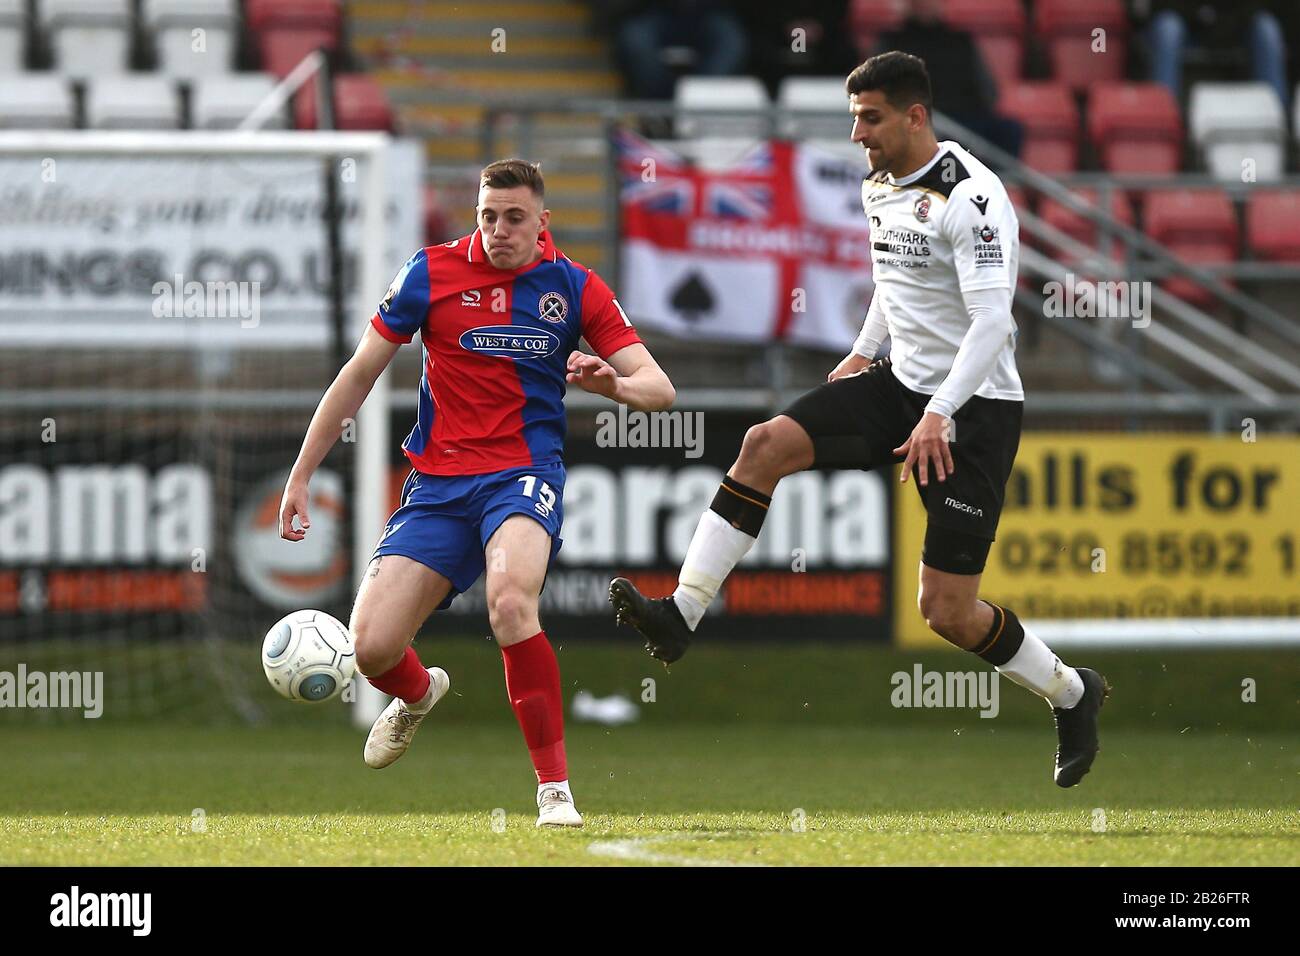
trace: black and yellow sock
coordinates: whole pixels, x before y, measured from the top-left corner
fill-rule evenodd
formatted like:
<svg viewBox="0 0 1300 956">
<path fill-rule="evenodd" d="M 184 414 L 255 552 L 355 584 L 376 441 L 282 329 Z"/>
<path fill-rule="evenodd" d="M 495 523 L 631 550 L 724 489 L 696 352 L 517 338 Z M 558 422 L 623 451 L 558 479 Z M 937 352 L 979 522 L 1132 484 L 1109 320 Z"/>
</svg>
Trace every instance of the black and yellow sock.
<svg viewBox="0 0 1300 956">
<path fill-rule="evenodd" d="M 986 637 L 972 652 L 994 666 L 999 666 L 1008 663 L 1021 647 L 1025 634 L 1024 629 L 1016 615 L 1010 610 L 989 602 L 985 601 L 993 609 L 994 619 Z"/>
<path fill-rule="evenodd" d="M 757 538 L 760 532 L 771 503 L 770 497 L 737 481 L 729 476 L 724 476 L 722 483 L 711 504 L 710 508 L 734 527 L 750 537 Z"/>
</svg>

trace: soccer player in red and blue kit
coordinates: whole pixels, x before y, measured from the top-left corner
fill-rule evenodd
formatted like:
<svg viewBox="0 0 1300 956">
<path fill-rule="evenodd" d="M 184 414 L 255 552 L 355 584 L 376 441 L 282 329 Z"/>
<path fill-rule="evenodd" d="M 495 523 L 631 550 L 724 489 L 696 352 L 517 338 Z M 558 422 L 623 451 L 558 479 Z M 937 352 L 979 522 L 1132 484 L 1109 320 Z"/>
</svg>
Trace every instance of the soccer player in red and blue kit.
<svg viewBox="0 0 1300 956">
<path fill-rule="evenodd" d="M 376 688 L 395 697 L 370 730 L 363 753 L 367 766 L 385 768 L 405 752 L 422 719 L 449 689 L 449 676 L 439 667 L 424 668 L 411 644 L 422 622 L 485 574 L 490 627 L 503 653 L 507 692 L 537 773 L 538 826 L 582 826 L 569 786 L 564 746 L 561 685 L 556 657 L 538 619 L 538 600 L 549 564 L 561 546 L 565 381 L 642 411 L 670 407 L 675 390 L 640 339 L 607 285 L 593 272 L 563 256 L 551 239 L 541 171 L 535 164 L 513 159 L 492 163 L 481 172 L 476 231 L 453 242 L 421 249 L 401 268 L 353 355 L 323 396 L 288 480 L 280 509 L 280 536 L 297 541 L 308 532 L 308 481 L 400 346 L 419 334 L 424 358 L 416 424 L 402 446 L 413 467 L 358 592 L 349 626 L 356 640 L 357 668 Z M 598 355 L 577 350 L 582 337 Z"/>
</svg>

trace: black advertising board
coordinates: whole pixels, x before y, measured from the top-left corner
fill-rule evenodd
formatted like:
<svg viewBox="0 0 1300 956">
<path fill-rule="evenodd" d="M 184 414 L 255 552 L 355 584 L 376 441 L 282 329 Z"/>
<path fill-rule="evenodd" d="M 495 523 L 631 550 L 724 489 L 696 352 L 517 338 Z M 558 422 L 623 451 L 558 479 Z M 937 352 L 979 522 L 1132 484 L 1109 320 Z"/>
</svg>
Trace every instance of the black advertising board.
<svg viewBox="0 0 1300 956">
<path fill-rule="evenodd" d="M 666 595 L 675 588 L 678 570 L 699 519 L 738 452 L 747 429 L 763 417 L 739 412 L 694 412 L 685 410 L 647 415 L 615 408 L 570 413 L 566 453 L 564 545 L 550 569 L 540 605 L 544 626 L 568 637 L 613 637 L 615 632 L 606 592 L 611 576 L 629 576 L 647 595 Z M 759 542 L 728 579 L 701 626 L 718 639 L 889 639 L 891 615 L 891 490 L 882 473 L 812 470 L 787 478 L 778 488 Z M 459 627 L 450 621 L 469 619 L 486 633 L 487 619 L 483 579 L 473 589 L 457 598 L 433 628 L 444 631 Z M 404 435 L 408 421 L 394 424 L 396 436 Z"/>
<path fill-rule="evenodd" d="M 258 637 L 279 615 L 310 606 L 347 618 L 352 594 L 343 470 L 351 466 L 351 449 L 340 444 L 312 481 L 312 533 L 302 543 L 280 541 L 275 523 L 284 478 L 297 450 L 306 416 L 213 416 L 201 435 L 178 417 L 145 429 L 123 418 L 121 429 L 59 432 L 57 442 L 15 441 L 0 468 L 0 628 L 21 638 L 180 635 L 199 617 L 233 635 Z M 564 547 L 550 569 L 541 605 L 545 625 L 569 638 L 613 637 L 615 632 L 605 593 L 611 576 L 627 575 L 652 596 L 671 593 L 689 540 L 756 415 L 683 410 L 645 415 L 614 408 L 571 413 L 566 452 Z M 731 575 L 704 622 L 710 634 L 721 639 L 888 639 L 891 607 L 891 489 L 880 473 L 813 470 L 788 478 L 779 486 L 759 543 Z M 428 625 L 432 632 L 488 632 L 483 580 Z M 411 424 L 408 412 L 393 414 L 389 506 L 394 507 L 408 467 L 398 447 Z"/>
</svg>

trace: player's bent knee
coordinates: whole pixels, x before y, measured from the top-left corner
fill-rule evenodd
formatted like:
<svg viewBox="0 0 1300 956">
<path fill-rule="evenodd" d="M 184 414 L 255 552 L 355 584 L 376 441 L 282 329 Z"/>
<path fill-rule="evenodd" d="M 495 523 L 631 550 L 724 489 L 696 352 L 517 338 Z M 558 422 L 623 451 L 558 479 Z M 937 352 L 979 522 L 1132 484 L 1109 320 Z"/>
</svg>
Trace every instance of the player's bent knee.
<svg viewBox="0 0 1300 956">
<path fill-rule="evenodd" d="M 499 589 L 489 596 L 488 603 L 489 622 L 493 633 L 499 641 L 504 640 L 511 641 L 518 640 L 521 635 L 521 631 L 529 629 L 537 616 L 537 598 L 527 596 L 521 588 L 508 586 Z"/>
<path fill-rule="evenodd" d="M 781 477 L 798 469 L 799 448 L 786 427 L 774 419 L 751 427 L 746 433 L 742 445 L 738 464 L 774 477 Z"/>
<path fill-rule="evenodd" d="M 761 463 L 767 452 L 768 439 L 765 430 L 765 423 L 752 426 L 748 429 L 743 439 L 738 459 L 739 461 L 756 465 Z"/>
<path fill-rule="evenodd" d="M 390 670 L 399 663 L 408 643 L 392 633 L 385 633 L 383 628 L 371 624 L 369 618 L 362 616 L 353 619 L 350 628 L 354 641 L 356 657 L 356 667 L 365 677 L 376 677 Z"/>
<path fill-rule="evenodd" d="M 950 643 L 958 646 L 962 646 L 956 618 L 941 613 L 926 617 L 926 623 L 931 631 Z"/>
</svg>

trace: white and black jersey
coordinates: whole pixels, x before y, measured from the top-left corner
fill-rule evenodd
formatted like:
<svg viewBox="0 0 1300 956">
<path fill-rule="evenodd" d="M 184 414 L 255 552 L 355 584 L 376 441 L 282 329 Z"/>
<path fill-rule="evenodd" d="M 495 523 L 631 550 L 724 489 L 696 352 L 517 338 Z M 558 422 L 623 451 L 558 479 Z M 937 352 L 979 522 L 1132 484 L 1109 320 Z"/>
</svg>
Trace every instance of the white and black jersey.
<svg viewBox="0 0 1300 956">
<path fill-rule="evenodd" d="M 875 296 L 871 312 L 882 315 L 892 342 L 890 354 L 894 373 L 906 387 L 928 395 L 937 392 L 951 371 L 971 320 L 963 294 L 990 289 L 1015 290 L 1019 248 L 1018 220 L 999 177 L 954 141 L 943 141 L 931 161 L 911 175 L 896 180 L 884 171 L 874 171 L 863 181 L 863 208 L 870 221 Z M 1014 357 L 1014 324 L 986 379 L 974 389 L 975 396 L 1023 401 L 1023 392 Z"/>
<path fill-rule="evenodd" d="M 1018 258 L 1018 221 L 998 178 L 956 143 L 943 142 L 931 161 L 913 175 L 897 180 L 880 171 L 864 181 L 862 202 L 870 219 L 875 295 L 854 352 L 871 359 L 887 333 L 892 337 L 891 356 L 859 372 L 817 386 L 783 411 L 810 436 L 816 467 L 880 468 L 903 459 L 893 450 L 902 447 L 927 411 L 952 419 L 954 427 L 949 447 L 955 468 L 945 480 L 915 485 L 928 511 L 929 527 L 921 561 L 939 570 L 960 574 L 981 573 L 999 522 L 1007 481 L 1019 447 L 1024 401 L 1014 358 L 1015 327 L 1009 311 Z"/>
</svg>

